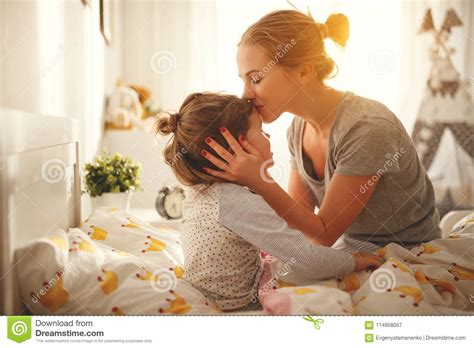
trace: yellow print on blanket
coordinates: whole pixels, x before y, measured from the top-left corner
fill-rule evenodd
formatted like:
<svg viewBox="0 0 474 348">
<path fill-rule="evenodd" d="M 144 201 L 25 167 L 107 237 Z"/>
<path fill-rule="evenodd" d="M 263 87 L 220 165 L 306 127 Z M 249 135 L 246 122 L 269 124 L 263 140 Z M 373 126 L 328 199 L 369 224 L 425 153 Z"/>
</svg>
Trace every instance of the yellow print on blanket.
<svg viewBox="0 0 474 348">
<path fill-rule="evenodd" d="M 440 251 L 440 249 L 429 244 L 423 243 L 422 243 L 420 247 L 419 246 L 420 250 L 416 255 L 418 257 L 419 257 L 423 254 L 433 254 Z"/>
<path fill-rule="evenodd" d="M 147 241 L 143 244 L 148 245 L 148 248 L 144 250 L 142 250 L 142 253 L 154 251 L 163 251 L 165 248 L 165 243 L 148 235 L 147 237 L 148 241 Z"/>
<path fill-rule="evenodd" d="M 454 280 L 456 281 L 463 280 L 474 280 L 474 271 L 457 265 L 456 263 L 452 263 L 448 271 L 450 273 L 454 276 Z"/>
<path fill-rule="evenodd" d="M 316 291 L 316 290 L 309 288 L 300 288 L 293 290 L 294 293 L 300 295 L 302 295 L 310 293 L 315 293 Z"/>
<path fill-rule="evenodd" d="M 80 242 L 74 241 L 71 243 L 77 247 L 69 249 L 69 252 L 76 251 L 82 251 L 92 253 L 96 252 L 95 251 L 95 247 L 91 244 L 80 237 L 78 237 L 79 241 Z"/>
<path fill-rule="evenodd" d="M 52 287 L 51 284 L 47 282 L 43 282 L 43 288 L 47 290 L 45 294 L 39 297 L 39 301 L 44 307 L 48 308 L 51 312 L 55 312 L 64 305 L 68 302 L 69 293 L 65 289 L 63 285 L 63 277 L 59 277 Z M 31 292 L 32 299 L 36 295 L 32 292 Z"/>
<path fill-rule="evenodd" d="M 141 280 L 147 281 L 151 281 L 155 282 L 158 280 L 158 276 L 149 271 L 144 268 L 142 268 L 144 274 L 136 273 L 136 277 Z"/>
<path fill-rule="evenodd" d="M 127 217 L 128 222 L 127 224 L 123 224 L 121 225 L 122 227 L 135 228 L 141 228 L 141 226 L 140 225 L 129 218 Z"/>
<path fill-rule="evenodd" d="M 166 301 L 170 302 L 170 305 L 167 309 L 159 308 L 159 313 L 166 314 L 186 314 L 191 308 L 191 306 L 186 302 L 184 298 L 178 295 L 175 291 L 171 290 L 169 290 L 170 293 L 174 295 L 175 299 L 168 299 L 167 297 Z"/>
<path fill-rule="evenodd" d="M 102 269 L 102 274 L 103 272 L 104 276 L 98 276 L 97 278 L 100 283 L 100 285 L 105 295 L 108 295 L 117 289 L 119 280 L 117 275 L 115 272 L 111 271 L 106 271 Z"/>
<path fill-rule="evenodd" d="M 118 316 L 124 316 L 125 314 L 122 309 L 121 309 L 118 307 L 113 307 L 112 310 L 113 313 Z"/>
<path fill-rule="evenodd" d="M 428 279 L 423 272 L 419 271 L 416 271 L 414 275 L 414 276 L 416 280 L 419 284 L 429 284 L 429 280 Z"/>
<path fill-rule="evenodd" d="M 107 238 L 108 232 L 105 230 L 96 226 L 91 225 L 92 231 L 90 232 L 88 232 L 88 234 L 92 240 L 104 240 Z"/>
<path fill-rule="evenodd" d="M 169 270 L 174 272 L 176 277 L 176 278 L 181 279 L 184 277 L 185 270 L 181 266 L 177 266 L 174 268 L 169 268 Z"/>
<path fill-rule="evenodd" d="M 424 285 L 430 284 L 434 287 L 437 292 L 441 294 L 441 293 L 448 292 L 454 295 L 456 292 L 456 287 L 450 282 L 446 280 L 434 278 L 431 278 L 427 276 L 422 272 L 420 271 L 416 271 L 414 275 L 416 280 L 419 284 Z"/>
<path fill-rule="evenodd" d="M 402 262 L 394 258 L 389 258 L 389 260 L 388 260 L 392 265 L 393 268 L 398 269 L 403 272 L 409 273 L 412 274 L 412 272 L 410 268 Z"/>
<path fill-rule="evenodd" d="M 413 299 L 413 306 L 418 307 L 420 302 L 423 300 L 423 293 L 420 289 L 410 286 L 400 286 L 392 289 L 387 289 L 388 292 L 395 291 L 393 292 L 398 292 L 400 293 L 399 297 L 401 298 L 405 298 L 410 297 Z"/>
</svg>

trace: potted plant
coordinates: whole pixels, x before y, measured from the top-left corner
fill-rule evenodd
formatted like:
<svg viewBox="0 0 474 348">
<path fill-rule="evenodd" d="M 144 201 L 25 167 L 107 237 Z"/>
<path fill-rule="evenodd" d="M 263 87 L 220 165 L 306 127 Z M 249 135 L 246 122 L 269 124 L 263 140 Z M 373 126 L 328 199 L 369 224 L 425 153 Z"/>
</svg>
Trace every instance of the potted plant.
<svg viewBox="0 0 474 348">
<path fill-rule="evenodd" d="M 87 193 L 92 199 L 92 206 L 94 209 L 100 206 L 110 206 L 123 209 L 127 211 L 129 210 L 132 192 L 139 189 L 139 180 L 141 168 L 141 164 L 128 157 L 124 157 L 119 152 L 112 156 L 106 153 L 101 156 L 96 157 L 93 161 L 85 164 L 85 174 L 84 178 L 85 184 L 85 191 L 82 193 Z"/>
</svg>

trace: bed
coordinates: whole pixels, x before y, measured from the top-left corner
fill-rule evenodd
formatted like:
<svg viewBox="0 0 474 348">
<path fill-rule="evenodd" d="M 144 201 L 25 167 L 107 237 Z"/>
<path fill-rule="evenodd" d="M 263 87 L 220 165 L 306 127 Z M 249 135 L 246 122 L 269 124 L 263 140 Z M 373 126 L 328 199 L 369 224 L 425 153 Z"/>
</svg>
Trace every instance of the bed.
<svg viewBox="0 0 474 348">
<path fill-rule="evenodd" d="M 443 237 L 408 251 L 393 243 L 377 251 L 386 261 L 378 270 L 353 273 L 338 279 L 330 279 L 311 284 L 301 284 L 291 270 L 276 267 L 262 286 L 261 300 L 264 308 L 259 310 L 257 302 L 245 310 L 228 313 L 220 311 L 184 279 L 183 259 L 178 231 L 175 225 L 154 223 L 112 207 L 101 207 L 82 222 L 79 156 L 79 121 L 68 118 L 34 115 L 19 111 L 0 109 L 2 123 L 1 164 L 1 240 L 0 313 L 6 315 L 27 313 L 65 315 L 256 315 L 268 314 L 279 315 L 295 314 L 368 315 L 383 314 L 416 315 L 443 314 L 470 315 L 474 312 L 474 240 L 471 232 L 474 227 L 474 216 L 468 212 L 452 212 L 442 221 Z M 462 217 L 465 225 L 457 223 Z"/>
</svg>

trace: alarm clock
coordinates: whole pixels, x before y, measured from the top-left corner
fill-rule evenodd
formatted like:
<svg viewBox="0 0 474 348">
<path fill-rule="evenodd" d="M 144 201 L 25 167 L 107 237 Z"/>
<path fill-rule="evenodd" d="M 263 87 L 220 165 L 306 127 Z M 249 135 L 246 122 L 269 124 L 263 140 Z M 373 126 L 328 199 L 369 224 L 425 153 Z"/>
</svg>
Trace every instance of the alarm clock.
<svg viewBox="0 0 474 348">
<path fill-rule="evenodd" d="M 164 187 L 158 192 L 158 196 L 156 200 L 156 209 L 160 216 L 167 219 L 178 219 L 182 217 L 182 205 L 185 198 L 184 190 L 179 187 L 170 188 L 168 187 Z"/>
</svg>

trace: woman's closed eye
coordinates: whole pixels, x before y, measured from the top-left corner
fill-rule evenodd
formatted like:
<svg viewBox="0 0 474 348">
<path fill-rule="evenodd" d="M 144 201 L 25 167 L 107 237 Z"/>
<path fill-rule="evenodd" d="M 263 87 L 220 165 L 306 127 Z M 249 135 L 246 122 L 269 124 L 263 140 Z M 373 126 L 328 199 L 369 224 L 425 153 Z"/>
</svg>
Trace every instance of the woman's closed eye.
<svg viewBox="0 0 474 348">
<path fill-rule="evenodd" d="M 253 75 L 250 79 L 251 83 L 254 85 L 256 85 L 260 83 L 262 79 L 262 77 L 254 76 Z"/>
</svg>

